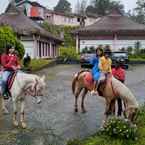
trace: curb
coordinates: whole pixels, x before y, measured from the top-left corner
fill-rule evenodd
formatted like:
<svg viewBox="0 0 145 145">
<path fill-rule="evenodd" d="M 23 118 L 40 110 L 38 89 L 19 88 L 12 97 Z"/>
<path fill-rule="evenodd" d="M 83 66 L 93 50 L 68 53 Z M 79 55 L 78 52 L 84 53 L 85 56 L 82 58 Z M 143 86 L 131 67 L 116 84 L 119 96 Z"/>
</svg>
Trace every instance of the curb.
<svg viewBox="0 0 145 145">
<path fill-rule="evenodd" d="M 145 60 L 138 60 L 140 61 L 136 60 L 138 61 L 132 60 L 131 60 L 127 63 L 132 64 L 145 64 Z"/>
</svg>

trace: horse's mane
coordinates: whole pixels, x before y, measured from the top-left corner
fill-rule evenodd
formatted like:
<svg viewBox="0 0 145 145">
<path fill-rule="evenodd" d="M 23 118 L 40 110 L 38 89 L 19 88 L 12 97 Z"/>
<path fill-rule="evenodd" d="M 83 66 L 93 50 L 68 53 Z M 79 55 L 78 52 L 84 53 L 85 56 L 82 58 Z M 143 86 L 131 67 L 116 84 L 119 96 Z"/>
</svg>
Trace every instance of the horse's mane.
<svg viewBox="0 0 145 145">
<path fill-rule="evenodd" d="M 28 85 L 32 84 L 30 85 L 38 83 L 40 87 L 41 86 L 45 86 L 46 85 L 44 79 L 43 79 L 39 76 L 35 74 L 29 74 L 22 72 L 18 72 L 15 78 L 15 80 L 12 86 L 13 87 L 15 87 L 16 84 L 17 87 L 22 86 L 24 87 L 24 88 L 28 86 L 26 85 L 30 86 Z M 18 86 L 17 85 L 18 83 Z"/>
<path fill-rule="evenodd" d="M 138 103 L 135 96 L 134 95 L 131 91 L 126 85 L 122 83 L 118 80 L 116 78 L 112 77 L 112 83 L 114 87 L 118 93 L 120 97 L 121 98 L 127 101 L 128 107 L 133 107 L 131 106 L 135 107 L 138 107 Z"/>
<path fill-rule="evenodd" d="M 90 70 L 88 69 L 82 69 L 84 70 L 80 70 L 78 73 L 78 77 L 81 73 L 86 72 L 90 72 Z"/>
<path fill-rule="evenodd" d="M 32 80 L 36 78 L 39 79 L 40 77 L 38 75 L 34 74 L 30 74 L 23 72 L 19 72 L 21 73 L 17 73 L 18 78 L 20 74 L 21 78 L 21 79 L 26 78 L 30 78 Z"/>
</svg>

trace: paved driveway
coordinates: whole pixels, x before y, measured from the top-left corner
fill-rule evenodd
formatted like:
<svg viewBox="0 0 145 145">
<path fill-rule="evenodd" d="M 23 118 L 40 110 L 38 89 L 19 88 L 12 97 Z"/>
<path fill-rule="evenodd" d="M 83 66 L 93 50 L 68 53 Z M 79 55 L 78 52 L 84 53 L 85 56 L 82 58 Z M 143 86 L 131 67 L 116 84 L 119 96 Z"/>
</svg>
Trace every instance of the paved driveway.
<svg viewBox="0 0 145 145">
<path fill-rule="evenodd" d="M 0 133 L 0 143 L 6 141 L 1 139 L 1 135 L 9 135 L 13 137 L 13 141 L 10 137 L 11 143 L 12 141 L 16 144 L 29 145 L 35 144 L 36 145 L 49 145 L 50 142 L 53 145 L 64 145 L 66 140 L 76 138 L 82 138 L 87 136 L 96 132 L 100 125 L 102 118 L 103 120 L 104 104 L 104 100 L 99 97 L 87 95 L 86 103 L 86 107 L 88 112 L 85 114 L 79 113 L 77 114 L 73 112 L 74 102 L 74 96 L 72 95 L 71 86 L 72 77 L 74 73 L 80 70 L 80 67 L 77 65 L 59 65 L 54 67 L 45 69 L 37 73 L 41 75 L 45 74 L 47 78 L 47 87 L 45 93 L 45 97 L 42 98 L 43 102 L 39 105 L 36 104 L 34 99 L 30 97 L 27 98 L 26 103 L 26 116 L 28 124 L 28 129 L 24 131 L 20 129 L 14 129 L 11 124 L 10 115 L 5 116 L 4 123 Z M 144 89 L 145 87 L 145 76 L 144 74 L 145 70 L 145 66 L 144 65 L 140 66 L 132 66 L 127 72 L 127 78 L 126 83 L 136 96 L 138 101 L 143 104 L 145 97 Z M 10 110 L 13 108 L 8 104 Z"/>
</svg>

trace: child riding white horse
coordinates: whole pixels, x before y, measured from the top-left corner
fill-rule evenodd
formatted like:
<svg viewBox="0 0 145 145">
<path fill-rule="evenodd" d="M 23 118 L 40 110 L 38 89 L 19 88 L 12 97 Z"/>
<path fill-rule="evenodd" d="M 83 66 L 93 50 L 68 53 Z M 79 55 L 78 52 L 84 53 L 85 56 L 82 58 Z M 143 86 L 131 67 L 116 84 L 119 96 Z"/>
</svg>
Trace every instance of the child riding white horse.
<svg viewBox="0 0 145 145">
<path fill-rule="evenodd" d="M 40 77 L 36 75 L 23 73 L 24 72 L 18 72 L 16 75 L 15 79 L 10 90 L 9 89 L 12 98 L 13 106 L 13 122 L 14 126 L 18 126 L 17 115 L 18 110 L 17 106 L 19 101 L 20 101 L 21 108 L 20 111 L 21 115 L 20 116 L 20 121 L 23 128 L 27 127 L 26 126 L 26 124 L 24 120 L 24 116 L 25 98 L 28 96 L 36 97 L 36 100 L 38 96 L 39 98 L 37 101 L 37 103 L 40 103 L 41 99 L 40 101 L 40 96 L 43 96 L 43 91 L 45 87 L 45 78 L 44 76 Z M 2 102 L 2 107 L 5 111 L 6 107 L 5 109 L 4 99 Z M 3 99 L 3 98 L 4 97 L 0 98 Z"/>
</svg>

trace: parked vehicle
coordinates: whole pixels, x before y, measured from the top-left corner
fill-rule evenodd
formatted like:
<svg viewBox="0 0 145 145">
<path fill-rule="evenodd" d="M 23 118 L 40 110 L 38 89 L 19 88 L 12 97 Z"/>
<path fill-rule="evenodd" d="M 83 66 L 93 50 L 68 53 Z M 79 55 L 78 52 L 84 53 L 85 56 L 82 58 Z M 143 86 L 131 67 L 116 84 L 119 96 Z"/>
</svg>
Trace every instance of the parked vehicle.
<svg viewBox="0 0 145 145">
<path fill-rule="evenodd" d="M 93 68 L 92 67 L 92 66 L 89 61 L 91 58 L 95 57 L 96 54 L 94 53 L 82 53 L 80 57 L 80 61 L 81 67 Z"/>
<path fill-rule="evenodd" d="M 122 64 L 122 67 L 126 69 L 128 69 L 128 64 L 129 60 L 128 57 L 128 53 L 124 51 L 114 51 L 116 52 L 112 52 L 111 56 L 112 62 L 112 66 L 113 68 L 117 59 L 120 60 L 121 60 Z"/>
<path fill-rule="evenodd" d="M 113 53 L 112 51 L 110 58 L 111 56 L 112 62 L 112 67 L 114 67 L 116 60 L 119 59 L 122 61 L 122 67 L 126 69 L 128 69 L 128 61 L 129 63 L 128 57 L 128 53 L 124 51 L 114 51 Z M 82 53 L 80 57 L 80 61 L 81 67 L 92 68 L 92 66 L 89 61 L 89 58 L 90 60 L 93 56 L 94 58 L 96 54 L 94 53 Z"/>
</svg>

